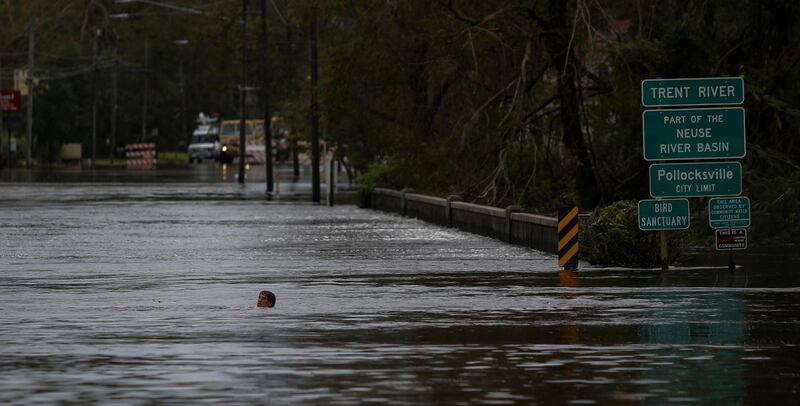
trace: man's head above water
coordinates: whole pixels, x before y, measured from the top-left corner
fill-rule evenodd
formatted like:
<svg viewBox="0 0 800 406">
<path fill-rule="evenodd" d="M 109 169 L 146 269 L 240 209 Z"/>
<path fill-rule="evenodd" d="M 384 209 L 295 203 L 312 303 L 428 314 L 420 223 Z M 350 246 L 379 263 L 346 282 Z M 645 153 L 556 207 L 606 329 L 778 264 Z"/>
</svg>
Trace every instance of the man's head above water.
<svg viewBox="0 0 800 406">
<path fill-rule="evenodd" d="M 268 308 L 274 307 L 276 302 L 276 298 L 274 294 L 269 291 L 264 290 L 259 293 L 259 295 L 257 303 L 257 307 L 270 307 Z"/>
</svg>

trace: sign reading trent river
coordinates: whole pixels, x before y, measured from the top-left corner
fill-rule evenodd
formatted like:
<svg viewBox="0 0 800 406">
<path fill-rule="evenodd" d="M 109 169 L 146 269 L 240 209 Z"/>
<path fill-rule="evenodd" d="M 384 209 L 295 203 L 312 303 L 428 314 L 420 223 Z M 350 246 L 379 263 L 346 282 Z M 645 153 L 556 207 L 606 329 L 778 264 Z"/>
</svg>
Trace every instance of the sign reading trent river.
<svg viewBox="0 0 800 406">
<path fill-rule="evenodd" d="M 690 221 L 689 202 L 687 199 L 660 199 L 658 200 L 640 200 L 638 203 L 638 210 L 639 228 L 644 231 L 657 230 L 670 230 L 685 229 L 689 228 Z"/>
<path fill-rule="evenodd" d="M 735 108 L 713 108 L 658 110 L 646 110 L 643 114 L 643 153 L 645 160 L 710 159 L 723 158 L 742 158 L 746 155 L 745 136 L 745 116 L 743 107 Z"/>
<path fill-rule="evenodd" d="M 649 170 L 650 186 L 650 196 L 655 197 L 689 197 L 739 195 L 742 190 L 742 168 L 740 162 L 714 162 L 712 163 L 690 163 L 656 164 L 651 165 Z"/>
<path fill-rule="evenodd" d="M 722 78 L 695 78 L 673 79 L 648 79 L 642 81 L 641 88 L 642 104 L 647 107 L 670 106 L 715 105 L 736 105 L 744 102 L 744 83 L 742 77 L 724 77 Z"/>
</svg>

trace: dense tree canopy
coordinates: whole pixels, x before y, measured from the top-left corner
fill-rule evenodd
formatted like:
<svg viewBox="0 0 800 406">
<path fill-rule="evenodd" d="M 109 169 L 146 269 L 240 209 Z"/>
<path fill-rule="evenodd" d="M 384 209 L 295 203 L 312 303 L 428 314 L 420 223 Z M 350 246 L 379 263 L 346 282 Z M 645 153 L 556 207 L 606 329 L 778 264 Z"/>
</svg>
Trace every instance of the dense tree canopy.
<svg viewBox="0 0 800 406">
<path fill-rule="evenodd" d="M 772 167 L 783 162 L 793 167 L 800 158 L 795 140 L 798 131 L 796 82 L 798 58 L 796 18 L 797 8 L 792 2 L 618 1 L 517 1 L 479 2 L 442 0 L 431 2 L 363 2 L 341 13 L 346 29 L 333 30 L 327 51 L 328 79 L 324 94 L 330 135 L 347 137 L 348 146 L 371 152 L 371 162 L 386 162 L 388 181 L 437 192 L 454 191 L 495 204 L 523 202 L 526 206 L 547 208 L 556 200 L 581 202 L 584 206 L 647 194 L 646 164 L 641 157 L 641 112 L 639 84 L 645 78 L 676 77 L 743 76 L 747 86 L 748 141 L 752 144 L 746 164 Z"/>
<path fill-rule="evenodd" d="M 499 205 L 520 203 L 533 210 L 550 211 L 559 203 L 574 202 L 586 207 L 647 195 L 646 163 L 642 158 L 640 84 L 646 78 L 741 76 L 745 79 L 748 150 L 745 166 L 745 187 L 765 209 L 785 203 L 784 193 L 798 193 L 800 152 L 800 111 L 798 5 L 792 0 L 760 0 L 713 2 L 701 0 L 508 0 L 486 1 L 462 0 L 268 0 L 268 85 L 274 112 L 284 117 L 295 137 L 306 137 L 309 91 L 308 22 L 316 14 L 320 24 L 320 100 L 324 139 L 333 144 L 350 169 L 373 181 L 437 194 L 460 193 L 465 199 Z M 167 4 L 203 11 L 202 16 L 145 4 L 114 4 L 109 0 L 6 0 L 0 4 L 0 51 L 3 67 L 23 67 L 27 48 L 26 28 L 32 20 L 37 36 L 37 73 L 44 81 L 37 104 L 37 118 L 59 121 L 36 126 L 38 153 L 44 158 L 57 142 L 87 139 L 86 93 L 91 80 L 92 26 L 103 28 L 100 56 L 101 112 L 109 117 L 113 67 L 119 74 L 119 139 L 128 140 L 139 138 L 144 75 L 148 76 L 151 104 L 147 128 L 159 128 L 159 148 L 181 148 L 180 119 L 203 111 L 236 117 L 243 44 L 247 44 L 250 84 L 263 88 L 258 15 L 262 1 L 251 0 L 246 38 L 241 27 L 242 1 L 164 0 Z M 178 83 L 182 64 L 188 111 L 181 111 Z M 259 115 L 258 98 L 252 98 L 249 115 Z M 144 67 L 144 38 L 149 42 L 149 66 Z M 137 17 L 119 21 L 112 15 L 125 12 Z M 767 187 L 761 179 L 771 179 L 781 190 Z M 103 117 L 101 133 L 107 133 L 109 120 Z M 189 39 L 189 45 L 176 45 L 176 39 Z M 1 74 L 8 84 L 10 71 Z"/>
</svg>

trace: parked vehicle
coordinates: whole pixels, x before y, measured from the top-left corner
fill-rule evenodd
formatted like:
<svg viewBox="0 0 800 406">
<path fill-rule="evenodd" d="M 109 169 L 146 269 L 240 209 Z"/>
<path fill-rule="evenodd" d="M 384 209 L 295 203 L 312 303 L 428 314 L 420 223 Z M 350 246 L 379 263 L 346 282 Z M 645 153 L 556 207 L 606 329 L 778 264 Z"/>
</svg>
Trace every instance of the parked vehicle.
<svg viewBox="0 0 800 406">
<path fill-rule="evenodd" d="M 219 160 L 220 154 L 220 124 L 216 118 L 209 118 L 201 114 L 198 120 L 198 126 L 193 132 L 191 141 L 188 147 L 189 163 L 200 162 L 206 160 Z"/>
<path fill-rule="evenodd" d="M 265 137 L 263 125 L 263 120 L 257 119 L 246 120 L 245 125 L 246 153 L 246 163 L 253 164 L 263 164 L 266 162 L 265 157 Z M 240 120 L 223 120 L 221 126 L 221 130 L 219 139 L 220 145 L 220 162 L 228 164 L 239 163 L 239 154 Z"/>
</svg>

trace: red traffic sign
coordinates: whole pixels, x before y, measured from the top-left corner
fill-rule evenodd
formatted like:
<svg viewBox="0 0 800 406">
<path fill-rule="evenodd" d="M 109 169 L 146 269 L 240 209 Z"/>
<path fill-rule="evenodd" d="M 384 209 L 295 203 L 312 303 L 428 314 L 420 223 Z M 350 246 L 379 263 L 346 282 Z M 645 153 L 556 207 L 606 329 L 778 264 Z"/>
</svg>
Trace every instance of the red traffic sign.
<svg viewBox="0 0 800 406">
<path fill-rule="evenodd" d="M 0 109 L 4 112 L 19 112 L 21 103 L 20 104 L 21 95 L 19 90 L 11 89 L 2 89 L 0 92 Z"/>
<path fill-rule="evenodd" d="M 737 228 L 739 229 L 716 229 L 716 250 L 745 250 L 747 247 L 747 236 L 746 229 Z"/>
</svg>

